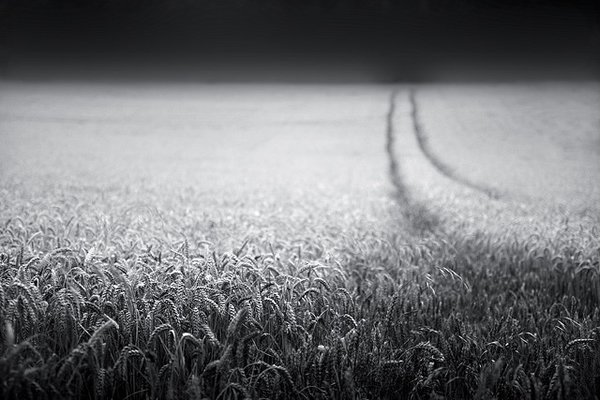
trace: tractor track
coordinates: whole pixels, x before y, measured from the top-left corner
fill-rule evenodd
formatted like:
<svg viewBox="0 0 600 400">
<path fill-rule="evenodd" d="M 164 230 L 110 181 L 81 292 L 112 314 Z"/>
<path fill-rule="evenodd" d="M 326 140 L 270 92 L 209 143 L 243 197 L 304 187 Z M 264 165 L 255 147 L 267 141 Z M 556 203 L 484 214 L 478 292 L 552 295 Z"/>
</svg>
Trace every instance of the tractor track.
<svg viewBox="0 0 600 400">
<path fill-rule="evenodd" d="M 397 131 L 394 122 L 396 117 L 398 97 L 401 89 L 395 88 L 390 94 L 388 102 L 388 109 L 386 115 L 386 142 L 385 149 L 388 160 L 390 180 L 394 189 L 393 196 L 400 207 L 404 218 L 409 222 L 412 231 L 420 235 L 427 233 L 431 233 L 438 236 L 444 236 L 448 233 L 444 229 L 442 216 L 433 211 L 424 203 L 412 195 L 403 178 L 401 164 L 395 151 Z M 456 183 L 486 195 L 492 199 L 500 199 L 500 194 L 496 190 L 474 182 L 458 174 L 450 167 L 444 163 L 432 152 L 420 118 L 419 109 L 415 88 L 411 87 L 408 92 L 408 100 L 410 104 L 410 123 L 418 145 L 418 149 L 425 159 L 438 173 Z"/>
<path fill-rule="evenodd" d="M 487 186 L 472 181 L 460 175 L 453 169 L 442 161 L 433 152 L 430 147 L 428 138 L 424 131 L 420 117 L 419 108 L 416 96 L 416 90 L 414 87 L 409 89 L 409 100 L 411 108 L 411 119 L 414 133 L 420 149 L 422 153 L 430 163 L 440 173 L 450 179 L 462 185 L 483 193 L 493 199 L 498 199 L 501 197 L 498 191 Z"/>
<path fill-rule="evenodd" d="M 394 191 L 393 196 L 400 207 L 402 215 L 409 224 L 411 231 L 419 236 L 429 233 L 436 235 L 444 235 L 444 230 L 439 216 L 429 210 L 426 205 L 413 198 L 408 189 L 403 179 L 399 162 L 395 152 L 395 134 L 396 136 L 394 121 L 396 110 L 396 101 L 399 90 L 395 88 L 390 95 L 388 105 L 388 110 L 386 116 L 386 144 L 385 148 L 387 157 L 389 162 L 389 175 Z"/>
</svg>

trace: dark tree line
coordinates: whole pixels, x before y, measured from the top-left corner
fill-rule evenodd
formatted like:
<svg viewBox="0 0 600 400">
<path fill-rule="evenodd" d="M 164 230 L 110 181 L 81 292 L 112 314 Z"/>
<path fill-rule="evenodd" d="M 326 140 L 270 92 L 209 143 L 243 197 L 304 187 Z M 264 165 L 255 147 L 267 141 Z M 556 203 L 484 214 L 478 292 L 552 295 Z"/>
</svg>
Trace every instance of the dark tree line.
<svg viewBox="0 0 600 400">
<path fill-rule="evenodd" d="M 447 0 L 442 2 L 431 0 L 0 0 L 0 10 L 4 11 L 36 7 L 49 7 L 63 9 L 82 7 L 102 8 L 139 9 L 149 8 L 176 9 L 188 9 L 192 8 L 209 9 L 222 8 L 237 11 L 255 8 L 297 10 L 334 11 L 338 10 L 345 11 L 351 10 L 389 12 L 405 12 L 416 11 L 422 13 L 434 13 L 446 10 L 460 10 L 464 12 L 471 12 L 486 8 L 548 8 L 574 8 L 586 13 L 593 12 L 598 12 L 599 4 L 598 0 Z"/>
<path fill-rule="evenodd" d="M 124 51 L 141 49 L 170 49 L 181 48 L 183 52 L 197 52 L 209 49 L 230 49 L 234 52 L 256 50 L 261 47 L 273 52 L 283 49 L 297 49 L 321 52 L 343 48 L 355 53 L 391 52 L 403 48 L 414 54 L 436 42 L 438 46 L 428 48 L 432 53 L 449 48 L 465 48 L 467 52 L 480 52 L 480 47 L 495 41 L 501 48 L 526 43 L 523 48 L 545 40 L 548 49 L 563 35 L 567 44 L 572 31 L 600 31 L 600 9 L 598 0 L 280 0 L 0 0 L 0 66 L 14 49 L 23 48 L 50 52 L 66 48 L 73 52 L 88 49 Z M 532 35 L 536 38 L 527 42 L 525 35 Z"/>
</svg>

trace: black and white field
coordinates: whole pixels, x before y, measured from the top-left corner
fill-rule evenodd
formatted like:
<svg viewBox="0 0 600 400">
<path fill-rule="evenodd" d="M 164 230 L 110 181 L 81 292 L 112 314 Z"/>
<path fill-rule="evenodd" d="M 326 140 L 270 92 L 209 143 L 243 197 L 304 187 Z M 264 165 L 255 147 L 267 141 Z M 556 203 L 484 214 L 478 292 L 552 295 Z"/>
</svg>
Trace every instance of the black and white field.
<svg viewBox="0 0 600 400">
<path fill-rule="evenodd" d="M 595 398 L 600 388 L 600 234 L 598 205 L 600 198 L 600 88 L 596 82 L 494 83 L 397 85 L 108 83 L 5 81 L 0 84 L 0 387 L 2 398 Z"/>
</svg>

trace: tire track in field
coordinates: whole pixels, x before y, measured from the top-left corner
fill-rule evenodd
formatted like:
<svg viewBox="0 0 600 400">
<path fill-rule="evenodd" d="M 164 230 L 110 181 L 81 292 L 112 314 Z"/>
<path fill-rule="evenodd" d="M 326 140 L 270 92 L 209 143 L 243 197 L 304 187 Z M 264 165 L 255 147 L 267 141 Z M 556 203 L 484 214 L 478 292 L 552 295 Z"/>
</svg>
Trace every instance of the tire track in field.
<svg viewBox="0 0 600 400">
<path fill-rule="evenodd" d="M 481 192 L 494 199 L 500 199 L 500 193 L 496 190 L 484 185 L 472 181 L 458 174 L 449 166 L 441 161 L 432 151 L 430 147 L 428 138 L 424 132 L 423 125 L 420 118 L 418 103 L 416 97 L 416 92 L 415 88 L 410 88 L 409 93 L 409 100 L 411 108 L 411 118 L 414 132 L 420 149 L 425 157 L 441 174 L 458 183 Z"/>
<path fill-rule="evenodd" d="M 444 218 L 424 202 L 412 195 L 403 177 L 400 161 L 395 151 L 397 130 L 394 121 L 396 117 L 397 101 L 400 89 L 394 89 L 389 97 L 386 119 L 386 152 L 389 162 L 389 175 L 394 191 L 393 196 L 400 208 L 402 215 L 409 225 L 410 230 L 417 235 L 431 234 L 438 236 L 446 237 L 449 233 L 445 228 L 443 222 Z M 410 107 L 410 125 L 415 133 L 406 133 L 410 135 L 414 134 L 418 149 L 426 161 L 439 173 L 454 182 L 486 195 L 490 198 L 497 200 L 500 196 L 498 192 L 485 186 L 477 184 L 453 172 L 451 168 L 446 165 L 433 155 L 428 145 L 428 139 L 424 133 L 419 115 L 419 110 L 414 88 L 410 88 L 408 92 L 408 99 Z"/>
<path fill-rule="evenodd" d="M 402 216 L 406 219 L 412 232 L 421 235 L 426 233 L 441 234 L 443 230 L 440 217 L 433 213 L 422 203 L 413 199 L 402 177 L 401 171 L 397 157 L 394 150 L 395 146 L 395 128 L 394 121 L 396 109 L 396 101 L 399 90 L 395 88 L 390 95 L 388 103 L 388 110 L 386 116 L 386 152 L 389 162 L 389 173 L 391 182 L 394 189 L 393 196 L 400 207 L 402 212 Z"/>
<path fill-rule="evenodd" d="M 390 95 L 388 111 L 386 117 L 386 152 L 389 162 L 389 172 L 391 181 L 395 191 L 394 196 L 395 198 L 402 207 L 408 207 L 409 202 L 408 195 L 408 190 L 401 177 L 399 165 L 394 152 L 395 143 L 394 132 L 394 119 L 396 108 L 396 100 L 398 93 L 398 89 L 394 89 Z"/>
</svg>

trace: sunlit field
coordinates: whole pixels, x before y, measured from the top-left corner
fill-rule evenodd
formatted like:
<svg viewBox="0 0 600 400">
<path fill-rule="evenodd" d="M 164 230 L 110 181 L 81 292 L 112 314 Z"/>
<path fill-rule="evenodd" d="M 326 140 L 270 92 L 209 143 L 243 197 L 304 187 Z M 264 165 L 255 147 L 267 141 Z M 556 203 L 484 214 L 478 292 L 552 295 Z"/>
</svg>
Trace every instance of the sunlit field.
<svg viewBox="0 0 600 400">
<path fill-rule="evenodd" d="M 104 398 L 151 399 L 212 398 L 351 399 L 402 398 L 497 399 L 596 398 L 600 390 L 600 197 L 596 180 L 600 173 L 600 101 L 597 84 L 415 85 L 274 85 L 21 83 L 0 81 L 0 397 L 5 399 Z M 426 152 L 421 148 L 415 128 L 426 138 Z"/>
</svg>

